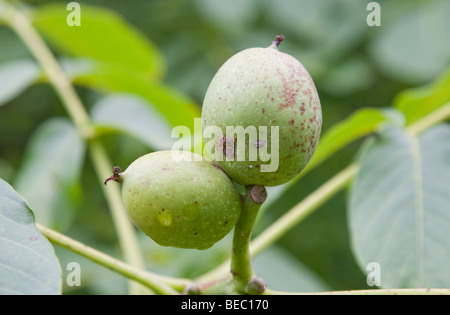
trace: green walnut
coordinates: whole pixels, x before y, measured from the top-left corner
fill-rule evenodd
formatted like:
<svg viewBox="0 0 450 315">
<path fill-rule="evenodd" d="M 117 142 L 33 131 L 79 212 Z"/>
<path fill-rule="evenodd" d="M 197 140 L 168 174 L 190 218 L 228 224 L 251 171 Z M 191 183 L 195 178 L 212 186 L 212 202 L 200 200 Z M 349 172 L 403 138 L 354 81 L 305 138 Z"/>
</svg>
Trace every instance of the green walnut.
<svg viewBox="0 0 450 315">
<path fill-rule="evenodd" d="M 169 246 L 181 248 L 207 249 L 228 234 L 235 224 L 240 213 L 242 205 L 241 196 L 228 176 L 218 167 L 196 154 L 182 151 L 159 151 L 142 156 L 136 160 L 123 172 L 119 173 L 119 167 L 115 168 L 113 176 L 106 180 L 105 185 L 110 179 L 122 183 L 122 197 L 128 213 L 135 225 L 157 243 L 163 246 Z"/>
<path fill-rule="evenodd" d="M 204 131 L 214 127 L 220 131 L 204 132 L 205 142 L 212 158 L 232 179 L 243 185 L 256 185 L 275 186 L 288 182 L 303 170 L 313 155 L 317 145 L 321 131 L 322 119 L 321 105 L 317 91 L 312 79 L 305 67 L 291 55 L 279 51 L 278 46 L 284 38 L 280 34 L 268 48 L 251 48 L 240 52 L 228 59 L 218 71 L 211 82 L 204 99 L 202 110 L 202 126 Z"/>
</svg>

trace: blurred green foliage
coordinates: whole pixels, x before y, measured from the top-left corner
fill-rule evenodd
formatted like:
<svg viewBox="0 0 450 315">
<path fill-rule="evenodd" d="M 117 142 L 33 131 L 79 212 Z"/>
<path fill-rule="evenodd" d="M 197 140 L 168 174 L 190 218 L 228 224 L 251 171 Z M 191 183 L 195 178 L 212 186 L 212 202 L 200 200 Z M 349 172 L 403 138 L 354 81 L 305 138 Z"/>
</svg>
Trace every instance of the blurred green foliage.
<svg viewBox="0 0 450 315">
<path fill-rule="evenodd" d="M 301 60 L 313 78 L 321 99 L 325 134 L 337 123 L 351 117 L 340 129 L 350 128 L 355 121 L 360 128 L 352 139 L 372 131 L 371 125 L 388 118 L 375 109 L 393 105 L 407 114 L 409 104 L 416 102 L 419 97 L 429 105 L 419 117 L 448 99 L 449 84 L 448 75 L 431 88 L 409 89 L 431 83 L 448 69 L 450 58 L 450 2 L 442 0 L 378 1 L 381 6 L 381 27 L 369 27 L 366 22 L 368 1 L 352 0 L 194 0 L 190 1 L 174 0 L 103 0 L 79 1 L 82 9 L 80 31 L 74 31 L 58 18 L 69 13 L 63 9 L 68 1 L 23 1 L 30 6 L 33 21 L 72 78 L 85 105 L 97 122 L 114 123 L 114 111 L 121 115 L 118 109 L 101 110 L 106 97 L 115 98 L 132 94 L 143 117 L 154 115 L 145 111 L 143 103 L 148 102 L 159 115 L 161 123 L 168 129 L 179 124 L 192 127 L 194 117 L 199 117 L 203 98 L 210 81 L 220 66 L 233 54 L 249 47 L 269 45 L 277 33 L 287 37 L 279 49 Z M 365 276 L 356 263 L 350 248 L 346 214 L 346 192 L 341 192 L 282 238 L 269 252 L 257 260 L 256 270 L 270 278 L 269 285 L 281 290 L 367 289 Z M 43 134 L 47 128 L 64 127 L 64 118 L 55 124 L 40 125 L 49 118 L 67 116 L 57 96 L 39 72 L 29 52 L 8 27 L 0 25 L 0 94 L 3 103 L 0 109 L 0 177 L 12 183 L 19 183 L 30 156 L 40 151 L 26 148 L 32 138 Z M 79 178 L 68 171 L 77 183 L 74 187 L 62 187 L 66 200 L 60 200 L 55 207 L 59 208 L 69 200 L 75 209 L 68 209 L 69 222 L 59 214 L 56 226 L 71 236 L 108 253 L 118 256 L 117 240 L 106 205 L 89 161 L 82 156 L 72 166 L 82 168 Z M 228 237 L 204 253 L 157 247 L 143 236 L 142 245 L 150 269 L 167 274 L 190 277 L 209 269 L 226 257 L 230 242 Z M 352 161 L 361 140 L 357 140 L 307 174 L 288 189 L 264 212 L 255 234 Z M 116 130 L 133 133 L 130 125 L 114 125 L 114 131 L 106 128 L 102 137 L 115 164 L 125 167 L 141 154 L 164 146 L 144 137 L 133 138 Z M 125 291 L 125 280 L 64 250 L 58 250 L 62 266 L 71 261 L 82 261 L 83 280 L 81 289 L 66 288 L 66 293 L 121 293 Z M 270 274 L 275 258 L 280 260 L 286 273 L 277 278 Z M 340 146 L 350 140 L 329 136 L 330 145 Z M 18 83 L 11 82 L 7 71 L 11 64 Z M 367 107 L 371 109 L 351 116 L 355 111 Z M 64 168 L 58 168 L 55 177 L 65 173 Z M 406 116 L 407 121 L 412 122 L 418 117 Z M 301 270 L 298 276 L 289 271 Z M 17 90 L 9 89 L 7 84 L 12 84 Z M 117 91 L 121 95 L 109 96 Z"/>
</svg>

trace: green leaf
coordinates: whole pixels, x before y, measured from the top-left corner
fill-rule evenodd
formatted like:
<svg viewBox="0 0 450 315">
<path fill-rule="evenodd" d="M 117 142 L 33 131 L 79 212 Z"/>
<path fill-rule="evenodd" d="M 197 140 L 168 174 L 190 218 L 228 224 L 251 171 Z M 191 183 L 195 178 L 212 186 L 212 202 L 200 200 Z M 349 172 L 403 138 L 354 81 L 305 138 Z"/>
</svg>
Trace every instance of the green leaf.
<svg viewBox="0 0 450 315">
<path fill-rule="evenodd" d="M 73 124 L 64 118 L 52 118 L 41 125 L 32 136 L 26 150 L 24 161 L 15 181 L 15 187 L 20 194 L 25 197 L 33 209 L 38 222 L 44 225 L 53 227 L 60 230 L 66 227 L 69 223 L 80 199 L 81 190 L 79 179 L 84 157 L 85 145 Z"/>
<path fill-rule="evenodd" d="M 0 179 L 0 294 L 12 295 L 49 294 L 60 294 L 62 285 L 61 279 L 62 273 L 60 265 L 53 248 L 49 242 L 40 232 L 35 226 L 33 214 L 25 200 L 6 182 Z"/>
<path fill-rule="evenodd" d="M 430 84 L 422 87 L 406 90 L 398 94 L 393 103 L 393 106 L 402 111 L 406 119 L 406 124 L 408 125 L 418 120 L 422 117 L 430 113 L 446 103 L 450 101 L 450 69 L 448 69 L 442 76 Z"/>
<path fill-rule="evenodd" d="M 68 26 L 66 17 L 72 12 L 66 10 L 66 6 L 61 4 L 50 4 L 37 7 L 34 12 L 33 21 L 38 30 L 57 48 L 61 51 L 72 56 L 91 58 L 104 63 L 116 64 L 153 77 L 161 77 L 165 70 L 165 61 L 159 50 L 141 33 L 118 14 L 108 9 L 83 3 L 80 7 L 81 26 Z"/>
<path fill-rule="evenodd" d="M 36 63 L 30 60 L 16 60 L 0 65 L 0 106 L 5 104 L 17 96 L 21 93 L 35 81 L 40 75 L 40 70 Z"/>
<path fill-rule="evenodd" d="M 135 94 L 144 98 L 148 101 L 168 120 L 172 127 L 180 125 L 189 127 L 192 131 L 194 124 L 194 118 L 201 116 L 200 107 L 195 104 L 191 99 L 170 87 L 147 76 L 121 67 L 96 63 L 92 63 L 90 67 L 84 64 L 84 69 L 78 69 L 73 75 L 74 83 L 77 84 L 111 93 L 112 92 L 119 92 Z"/>
<path fill-rule="evenodd" d="M 381 286 L 385 288 L 429 287 L 444 288 L 450 286 L 450 270 L 447 265 L 450 260 L 450 214 L 449 210 L 450 200 L 450 142 L 450 125 L 441 125 L 428 130 L 419 137 L 414 136 L 399 128 L 388 128 L 382 133 L 381 138 L 368 144 L 361 153 L 360 169 L 351 189 L 348 212 L 350 236 L 354 253 L 362 269 L 366 270 L 369 261 L 378 263 L 381 269 Z"/>
<path fill-rule="evenodd" d="M 131 94 L 117 93 L 103 98 L 94 105 L 91 112 L 91 116 L 99 131 L 103 130 L 106 131 L 111 130 L 117 132 L 123 132 L 135 137 L 140 140 L 154 150 L 169 150 L 174 141 L 170 137 L 171 133 L 171 129 L 168 123 L 155 109 L 153 105 L 142 98 Z"/>
</svg>

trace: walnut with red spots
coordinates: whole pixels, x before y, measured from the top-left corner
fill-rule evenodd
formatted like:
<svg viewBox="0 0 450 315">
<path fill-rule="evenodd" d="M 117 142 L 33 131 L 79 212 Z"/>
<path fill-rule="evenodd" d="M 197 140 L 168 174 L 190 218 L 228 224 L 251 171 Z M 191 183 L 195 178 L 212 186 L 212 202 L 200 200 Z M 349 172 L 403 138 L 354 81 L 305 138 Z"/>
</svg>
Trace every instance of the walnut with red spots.
<svg viewBox="0 0 450 315">
<path fill-rule="evenodd" d="M 263 127 L 268 133 L 258 134 L 258 139 L 253 139 L 246 135 L 245 151 L 245 159 L 227 158 L 231 151 L 224 149 L 221 156 L 214 152 L 215 162 L 232 178 L 242 185 L 258 185 L 273 186 L 286 183 L 302 171 L 310 160 L 317 146 L 322 127 L 322 116 L 320 100 L 313 81 L 305 67 L 294 56 L 278 51 L 278 46 L 285 37 L 277 36 L 276 40 L 268 48 L 251 48 L 240 52 L 230 58 L 219 70 L 213 79 L 208 89 L 203 103 L 202 114 L 203 128 L 218 126 L 222 131 L 224 136 L 204 140 L 222 142 L 222 147 L 219 143 L 214 146 L 217 150 L 223 147 L 223 137 L 227 139 L 239 139 L 227 133 L 227 126 L 240 126 L 249 131 L 248 127 L 254 126 L 258 131 Z M 265 156 L 261 156 L 259 150 L 256 160 L 249 153 L 256 142 L 258 149 L 263 149 L 273 157 L 278 153 L 278 167 L 272 171 L 262 171 L 263 166 L 270 163 Z M 273 137 L 272 127 L 278 127 L 278 137 Z M 239 142 L 232 145 L 239 150 Z M 266 139 L 259 139 L 265 135 Z"/>
</svg>

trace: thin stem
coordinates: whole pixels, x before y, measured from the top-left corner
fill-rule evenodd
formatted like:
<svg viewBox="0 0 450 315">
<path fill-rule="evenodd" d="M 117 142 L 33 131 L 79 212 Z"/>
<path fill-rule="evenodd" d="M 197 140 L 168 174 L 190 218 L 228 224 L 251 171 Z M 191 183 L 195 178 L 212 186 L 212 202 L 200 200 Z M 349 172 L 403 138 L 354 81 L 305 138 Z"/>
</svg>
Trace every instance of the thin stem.
<svg viewBox="0 0 450 315">
<path fill-rule="evenodd" d="M 232 295 L 236 294 L 236 292 L 233 278 L 231 275 L 227 275 L 226 277 L 209 282 L 203 283 L 196 283 L 188 284 L 185 288 L 183 292 L 188 295 Z"/>
<path fill-rule="evenodd" d="M 92 261 L 110 269 L 130 279 L 134 280 L 151 289 L 158 294 L 177 294 L 178 292 L 168 285 L 173 285 L 179 288 L 183 288 L 191 282 L 183 279 L 175 279 L 164 277 L 148 272 L 144 270 L 125 263 L 104 253 L 55 231 L 39 224 L 36 224 L 39 230 L 52 242 L 84 257 Z"/>
<path fill-rule="evenodd" d="M 421 289 L 384 289 L 362 290 L 333 291 L 323 292 L 307 292 L 303 293 L 279 291 L 267 289 L 264 294 L 269 295 L 450 295 L 450 289 L 428 288 Z"/>
<path fill-rule="evenodd" d="M 33 26 L 27 16 L 18 10 L 12 5 L 4 1 L 0 1 L 2 5 L 2 16 L 5 20 L 21 39 L 25 44 L 44 70 L 51 84 L 60 98 L 66 110 L 76 126 L 81 135 L 86 139 L 91 139 L 95 133 L 88 115 L 71 82 L 67 76 L 61 69 L 57 61 L 48 47 Z M 124 253 L 125 260 L 134 266 L 141 268 L 144 266 L 133 227 L 127 216 L 123 203 L 116 198 L 121 195 L 118 188 L 114 188 L 108 187 L 108 190 L 103 190 L 108 203 L 119 238 L 122 250 Z M 103 180 L 110 175 L 112 167 L 105 150 L 97 138 L 90 141 L 91 156 L 94 166 L 101 182 L 101 186 L 104 187 Z M 132 283 L 130 289 L 131 293 L 135 293 L 139 292 L 139 288 Z"/>
<path fill-rule="evenodd" d="M 251 254 L 249 248 L 251 235 L 258 212 L 267 196 L 266 189 L 262 186 L 247 186 L 244 198 L 242 211 L 234 229 L 233 244 L 231 259 L 231 272 L 235 281 L 237 291 L 241 293 L 249 293 L 247 288 L 251 280 L 256 277 L 251 262 Z"/>
<path fill-rule="evenodd" d="M 410 133 L 414 135 L 420 134 L 422 132 L 438 123 L 442 122 L 446 120 L 450 117 L 450 101 L 429 114 L 418 120 L 406 128 Z"/>
</svg>

